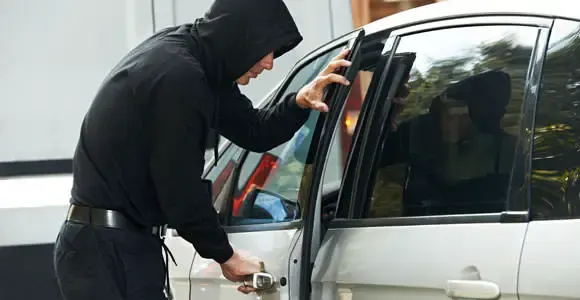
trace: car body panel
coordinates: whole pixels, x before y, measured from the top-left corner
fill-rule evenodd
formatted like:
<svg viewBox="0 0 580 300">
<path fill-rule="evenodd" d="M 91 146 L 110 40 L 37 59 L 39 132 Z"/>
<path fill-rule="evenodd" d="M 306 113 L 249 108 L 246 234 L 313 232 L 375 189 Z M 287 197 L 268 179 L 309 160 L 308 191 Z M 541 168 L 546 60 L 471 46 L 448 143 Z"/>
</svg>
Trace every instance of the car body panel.
<svg viewBox="0 0 580 300">
<path fill-rule="evenodd" d="M 580 266 L 577 262 L 580 255 L 580 245 L 577 241 L 577 234 L 580 229 L 578 207 L 580 196 L 578 192 L 578 149 L 577 144 L 579 139 L 577 120 L 570 112 L 577 114 L 578 92 L 577 94 L 578 76 L 570 71 L 578 68 L 577 54 L 580 49 L 578 38 L 580 31 L 580 22 L 570 20 L 556 19 L 551 30 L 548 48 L 543 63 L 542 81 L 543 88 L 540 92 L 538 105 L 536 110 L 534 140 L 538 141 L 532 157 L 532 177 L 536 179 L 531 186 L 531 205 L 530 212 L 532 216 L 528 228 L 522 253 L 519 274 L 519 296 L 521 300 L 580 299 L 580 287 L 576 279 L 580 277 Z M 564 123 L 569 130 L 546 132 L 545 126 L 560 123 Z M 541 143 L 547 140 L 555 140 L 563 143 Z M 565 139 L 560 138 L 561 133 L 567 134 Z M 546 123 L 546 118 L 552 119 Z M 546 144 L 549 149 L 545 151 Z"/>
<path fill-rule="evenodd" d="M 256 257 L 263 261 L 266 267 L 266 271 L 274 276 L 279 281 L 283 276 L 288 280 L 289 265 L 291 249 L 294 247 L 299 235 L 299 228 L 294 229 L 252 232 L 245 232 L 229 233 L 228 236 L 233 247 L 244 255 Z M 236 290 L 240 283 L 233 283 L 223 277 L 219 265 L 211 260 L 200 258 L 199 256 L 195 258 L 190 274 L 191 282 L 191 299 L 246 299 L 253 296 L 247 296 L 242 294 Z M 288 285 L 284 286 L 278 285 L 274 291 L 269 291 L 267 295 L 264 295 L 263 299 L 289 299 Z"/>
<path fill-rule="evenodd" d="M 483 280 L 493 282 L 501 287 L 502 300 L 509 299 L 517 299 L 517 274 L 519 259 L 527 224 L 473 224 L 409 226 L 392 226 L 349 228 L 330 228 L 317 258 L 313 275 L 313 299 L 338 299 L 337 296 L 360 300 L 376 300 L 388 298 L 399 299 L 444 299 L 447 280 L 466 280 L 478 275 Z"/>
<path fill-rule="evenodd" d="M 580 254 L 580 243 L 578 243 L 578 232 L 580 232 L 580 220 L 552 220 L 548 221 L 531 221 L 527 232 L 521 258 L 521 262 L 518 291 L 521 300 L 527 300 L 574 299 L 580 299 L 580 285 L 576 282 L 580 275 L 580 265 L 578 261 Z"/>
</svg>

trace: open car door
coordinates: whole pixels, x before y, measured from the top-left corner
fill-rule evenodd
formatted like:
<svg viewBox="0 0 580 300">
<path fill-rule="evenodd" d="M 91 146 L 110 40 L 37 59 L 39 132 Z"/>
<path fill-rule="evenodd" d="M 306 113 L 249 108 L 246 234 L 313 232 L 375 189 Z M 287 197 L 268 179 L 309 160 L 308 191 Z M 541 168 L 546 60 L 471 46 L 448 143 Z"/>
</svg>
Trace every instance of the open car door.
<svg viewBox="0 0 580 300">
<path fill-rule="evenodd" d="M 325 118 L 321 118 L 316 129 L 321 133 L 316 135 L 318 147 L 309 152 L 307 160 L 311 162 L 312 167 L 305 180 L 304 193 L 306 214 L 303 223 L 303 232 L 298 249 L 292 256 L 300 258 L 299 267 L 296 278 L 295 290 L 299 292 L 298 299 L 303 300 L 311 299 L 311 291 L 310 278 L 314 260 L 319 249 L 323 232 L 322 227 L 322 205 L 323 177 L 329 156 L 330 149 L 333 142 L 334 134 L 341 116 L 345 103 L 352 87 L 335 84 L 328 89 L 326 98 L 329 104 L 329 113 Z M 361 50 L 365 34 L 364 29 L 354 33 L 348 44 L 350 52 L 347 58 L 353 64 L 348 68 L 343 69 L 338 72 L 347 78 L 350 82 L 354 81 L 360 69 L 362 59 Z M 298 264 L 297 259 L 293 263 Z"/>
<path fill-rule="evenodd" d="M 257 293 L 264 299 L 281 299 L 286 300 L 299 298 L 301 260 L 305 225 L 309 221 L 320 220 L 320 214 L 311 218 L 308 208 L 309 191 L 315 186 L 311 185 L 310 175 L 317 161 L 326 161 L 327 135 L 333 136 L 331 130 L 328 134 L 325 128 L 334 128 L 340 114 L 339 103 L 344 100 L 345 89 L 341 86 L 330 86 L 325 99 L 331 108 L 329 113 L 312 112 L 306 122 L 289 141 L 264 153 L 253 152 L 231 145 L 222 153 L 215 167 L 208 172 L 205 178 L 213 181 L 214 205 L 219 214 L 234 249 L 246 255 L 255 256 L 264 262 L 264 276 L 255 278 L 263 284 Z M 350 58 L 356 66 L 359 42 L 364 36 L 364 31 L 355 31 L 315 51 L 298 63 L 285 80 L 269 105 L 273 105 L 288 94 L 297 91 L 313 79 L 346 47 L 351 48 Z M 189 266 L 188 292 L 175 293 L 178 298 L 189 296 L 193 299 L 247 299 L 252 296 L 245 295 L 237 291 L 238 283 L 232 283 L 223 277 L 219 265 L 192 253 L 193 261 Z M 349 77 L 352 66 L 341 71 Z M 186 283 L 177 279 L 178 283 Z"/>
<path fill-rule="evenodd" d="M 392 40 L 388 39 L 379 43 L 385 47 L 380 53 L 370 53 L 368 45 L 377 45 L 376 41 L 364 41 L 361 47 L 366 50 L 359 56 L 366 61 L 360 67 L 355 63 L 347 76 L 352 78 L 357 73 L 359 68 L 368 68 L 371 64 L 374 71 L 354 133 L 351 149 L 347 159 L 346 169 L 342 178 L 335 214 L 336 218 L 343 218 L 353 213 L 354 203 L 353 195 L 357 192 L 353 189 L 356 182 L 368 180 L 362 177 L 366 173 L 356 168 L 363 160 L 369 159 L 358 154 L 364 152 L 364 148 L 373 145 L 365 145 L 357 141 L 369 135 L 376 134 L 386 134 L 386 132 L 376 132 L 370 131 L 365 121 L 380 112 L 387 112 L 384 122 L 389 122 L 397 108 L 394 99 L 405 84 L 415 59 L 415 53 L 391 54 Z M 334 249 L 340 236 L 334 228 L 327 228 L 333 220 L 321 220 L 320 191 L 319 185 L 323 178 L 325 163 L 321 158 L 315 160 L 313 175 L 313 185 L 310 191 L 309 198 L 308 216 L 314 216 L 305 221 L 304 232 L 304 242 L 302 246 L 302 266 L 300 292 L 300 299 L 349 299 L 347 295 L 337 289 L 335 273 L 339 270 L 333 262 L 337 257 L 331 254 L 341 251 Z M 345 104 L 341 101 L 336 101 L 331 107 L 331 117 L 340 112 Z M 332 136 L 323 136 L 318 148 L 325 151 L 331 142 Z M 336 93 L 337 99 L 344 99 L 348 92 L 348 88 L 339 87 Z M 324 130 L 332 132 L 336 124 L 329 121 Z"/>
</svg>

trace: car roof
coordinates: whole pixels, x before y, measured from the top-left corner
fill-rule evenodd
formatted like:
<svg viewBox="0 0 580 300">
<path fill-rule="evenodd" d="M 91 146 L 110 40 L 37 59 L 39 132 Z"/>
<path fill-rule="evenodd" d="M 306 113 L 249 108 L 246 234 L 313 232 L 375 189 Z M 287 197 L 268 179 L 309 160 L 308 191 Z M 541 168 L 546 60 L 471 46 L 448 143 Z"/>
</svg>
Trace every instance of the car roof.
<svg viewBox="0 0 580 300">
<path fill-rule="evenodd" d="M 404 11 L 385 17 L 363 26 L 367 35 L 390 29 L 406 26 L 417 23 L 469 16 L 496 15 L 518 15 L 548 17 L 556 17 L 568 19 L 580 20 L 580 11 L 574 9 L 580 1 L 576 0 L 469 0 L 447 0 L 440 2 L 427 5 Z"/>
</svg>

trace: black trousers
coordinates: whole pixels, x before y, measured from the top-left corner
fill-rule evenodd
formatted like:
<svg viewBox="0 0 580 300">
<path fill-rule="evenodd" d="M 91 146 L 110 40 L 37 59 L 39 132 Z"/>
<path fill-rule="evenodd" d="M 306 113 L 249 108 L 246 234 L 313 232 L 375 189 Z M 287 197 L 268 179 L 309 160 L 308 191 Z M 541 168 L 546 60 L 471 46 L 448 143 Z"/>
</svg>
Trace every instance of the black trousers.
<svg viewBox="0 0 580 300">
<path fill-rule="evenodd" d="M 162 254 L 162 241 L 153 235 L 139 232 L 93 226 L 69 222 L 65 222 L 62 226 L 55 245 L 54 254 L 54 264 L 57 280 L 64 300 L 119 300 L 123 299 L 158 300 L 166 299 L 164 292 L 165 266 Z"/>
</svg>

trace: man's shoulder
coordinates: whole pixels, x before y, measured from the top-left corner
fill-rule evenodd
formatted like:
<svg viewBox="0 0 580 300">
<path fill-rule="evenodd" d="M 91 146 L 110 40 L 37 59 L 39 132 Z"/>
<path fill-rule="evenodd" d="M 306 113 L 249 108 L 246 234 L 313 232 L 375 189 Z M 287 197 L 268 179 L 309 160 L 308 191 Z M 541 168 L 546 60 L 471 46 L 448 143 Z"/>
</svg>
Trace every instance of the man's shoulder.
<svg viewBox="0 0 580 300">
<path fill-rule="evenodd" d="M 189 81 L 193 84 L 196 82 L 202 83 L 201 82 L 205 81 L 205 75 L 203 70 L 200 65 L 195 59 L 191 59 L 186 57 L 181 57 L 177 56 L 179 57 L 174 57 L 170 63 L 165 64 L 164 70 L 163 74 L 168 77 L 174 79 L 184 79 Z"/>
<path fill-rule="evenodd" d="M 177 40 L 163 36 L 157 39 L 148 41 L 141 44 L 127 54 L 121 65 L 124 65 L 138 74 L 152 74 L 155 79 L 155 74 L 163 77 L 168 76 L 180 76 L 185 75 L 189 77 L 200 79 L 204 78 L 205 76 L 201 62 L 193 55 L 189 51 L 186 45 Z"/>
<path fill-rule="evenodd" d="M 200 77 L 204 76 L 202 65 L 198 59 L 189 53 L 185 47 L 171 42 L 165 42 L 161 40 L 147 50 L 146 59 L 146 64 L 150 64 L 160 71 L 161 74 L 187 74 L 191 76 L 196 76 Z"/>
<path fill-rule="evenodd" d="M 172 86 L 178 86 L 183 89 L 189 89 L 193 88 L 199 92 L 209 92 L 211 89 L 203 69 L 197 59 L 193 58 L 177 55 L 169 57 L 162 66 L 159 66 L 157 74 L 153 77 L 157 79 L 153 81 L 158 83 L 165 82 L 170 82 Z"/>
</svg>

